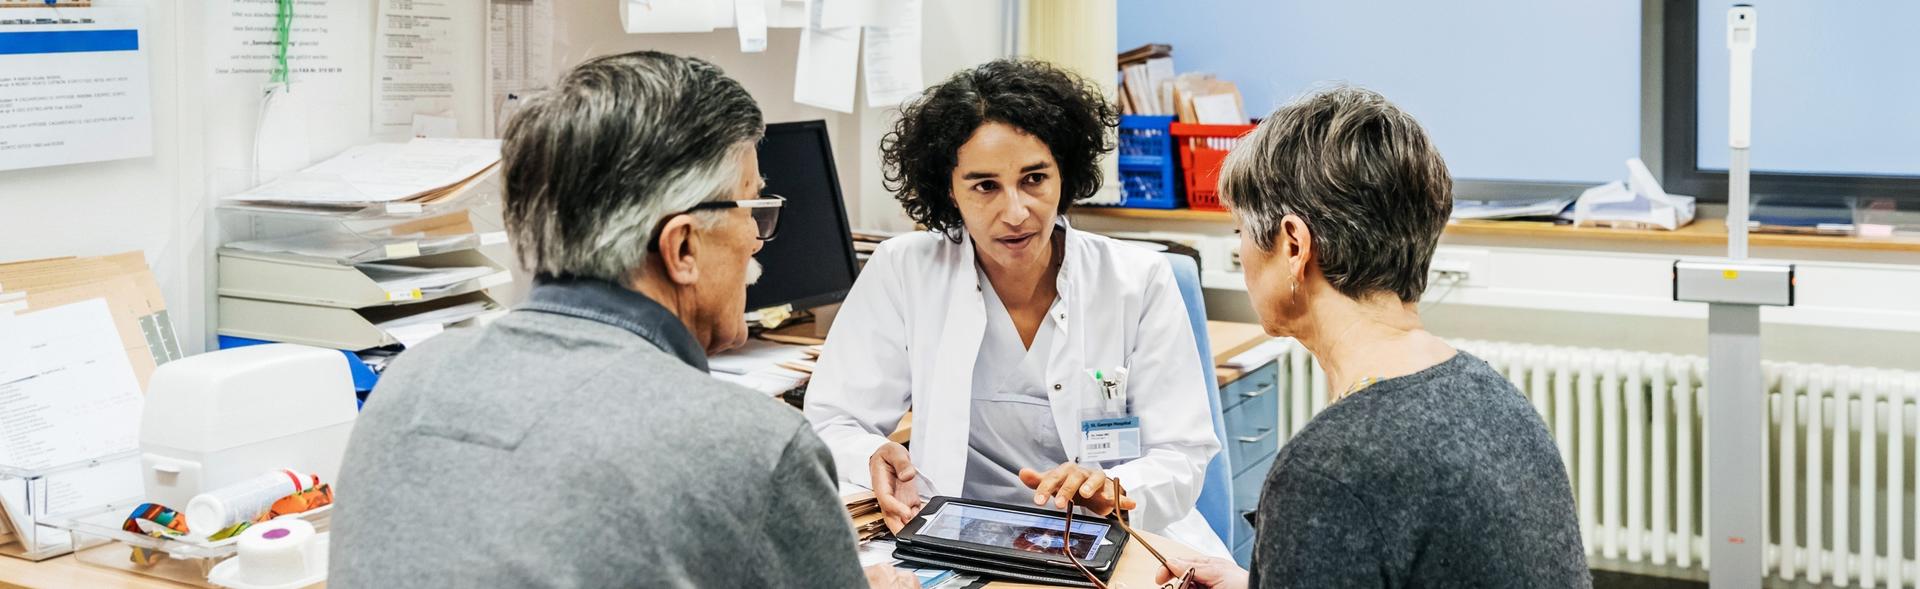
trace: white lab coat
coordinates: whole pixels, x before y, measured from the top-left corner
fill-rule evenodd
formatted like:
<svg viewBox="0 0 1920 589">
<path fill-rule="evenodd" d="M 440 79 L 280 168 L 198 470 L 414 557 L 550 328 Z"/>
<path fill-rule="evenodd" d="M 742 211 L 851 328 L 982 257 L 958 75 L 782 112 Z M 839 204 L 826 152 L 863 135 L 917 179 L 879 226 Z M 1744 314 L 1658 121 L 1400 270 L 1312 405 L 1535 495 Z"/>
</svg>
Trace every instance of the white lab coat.
<svg viewBox="0 0 1920 589">
<path fill-rule="evenodd" d="M 910 407 L 914 412 L 911 458 L 923 476 L 918 482 L 932 494 L 959 496 L 966 478 L 973 372 L 985 329 L 985 303 L 970 237 L 957 244 L 928 231 L 889 238 L 875 251 L 837 315 L 808 389 L 804 412 L 833 453 L 842 479 L 861 486 L 869 485 L 868 460 Z M 1056 311 L 1047 378 L 1056 388 L 1050 396 L 1052 414 L 1063 446 L 1076 455 L 1080 444 L 1081 405 L 1097 394 L 1085 370 L 1127 367 L 1129 404 L 1142 423 L 1142 457 L 1103 465 L 1108 474 L 1119 478 L 1139 505 L 1132 515 L 1135 528 L 1173 538 L 1206 553 L 1227 557 L 1228 550 L 1195 509 L 1207 465 L 1220 447 L 1213 430 L 1193 332 L 1180 293 L 1162 254 L 1071 229 L 1062 221 L 1066 245 L 1057 287 L 1064 311 Z"/>
</svg>

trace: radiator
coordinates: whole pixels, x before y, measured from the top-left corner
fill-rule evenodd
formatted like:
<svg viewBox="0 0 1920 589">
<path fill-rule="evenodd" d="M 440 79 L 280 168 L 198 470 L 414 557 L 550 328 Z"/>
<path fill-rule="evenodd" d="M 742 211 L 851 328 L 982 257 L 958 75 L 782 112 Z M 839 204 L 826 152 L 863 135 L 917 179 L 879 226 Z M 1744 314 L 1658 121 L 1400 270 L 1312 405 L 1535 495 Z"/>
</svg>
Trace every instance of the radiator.
<svg viewBox="0 0 1920 589">
<path fill-rule="evenodd" d="M 1542 416 L 1571 478 L 1585 548 L 1590 559 L 1704 571 L 1708 566 L 1705 523 L 1712 490 L 1705 488 L 1704 428 L 1706 363 L 1704 357 L 1463 340 L 1454 344 L 1482 358 L 1508 378 Z M 1920 373 L 1836 366 L 1766 362 L 1768 410 L 1766 478 L 1765 564 L 1767 577 L 1846 586 L 1920 587 L 1920 564 L 1915 561 L 1916 501 L 1915 399 L 1920 396 Z M 1289 439 L 1326 406 L 1328 395 L 1323 373 L 1305 349 L 1294 343 L 1278 357 L 1285 394 L 1281 405 L 1280 430 Z"/>
</svg>

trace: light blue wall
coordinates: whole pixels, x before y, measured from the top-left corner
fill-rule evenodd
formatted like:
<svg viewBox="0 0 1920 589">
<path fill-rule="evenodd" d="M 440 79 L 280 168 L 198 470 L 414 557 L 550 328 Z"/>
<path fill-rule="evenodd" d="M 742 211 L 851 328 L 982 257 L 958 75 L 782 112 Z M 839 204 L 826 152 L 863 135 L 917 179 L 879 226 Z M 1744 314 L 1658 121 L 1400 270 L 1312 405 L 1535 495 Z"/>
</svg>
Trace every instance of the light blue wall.
<svg viewBox="0 0 1920 589">
<path fill-rule="evenodd" d="M 1744 0 L 1756 7 L 1758 20 L 1754 58 L 1753 139 L 1751 163 L 1756 171 L 1856 174 L 1920 175 L 1920 36 L 1920 3 L 1909 0 L 1782 1 Z M 1706 0 L 1699 3 L 1698 163 L 1704 169 L 1725 170 L 1728 164 L 1728 52 L 1726 47 L 1725 14 L 1734 1 Z"/>
<path fill-rule="evenodd" d="M 1418 118 L 1432 135 L 1457 179 L 1526 180 L 1597 182 L 1625 177 L 1624 160 L 1639 155 L 1640 105 L 1640 2 L 1636 0 L 1428 0 L 1119 0 L 1119 50 L 1153 42 L 1172 44 L 1179 71 L 1208 71 L 1240 85 L 1252 116 L 1262 116 L 1292 97 L 1327 81 L 1345 81 L 1378 90 Z"/>
</svg>

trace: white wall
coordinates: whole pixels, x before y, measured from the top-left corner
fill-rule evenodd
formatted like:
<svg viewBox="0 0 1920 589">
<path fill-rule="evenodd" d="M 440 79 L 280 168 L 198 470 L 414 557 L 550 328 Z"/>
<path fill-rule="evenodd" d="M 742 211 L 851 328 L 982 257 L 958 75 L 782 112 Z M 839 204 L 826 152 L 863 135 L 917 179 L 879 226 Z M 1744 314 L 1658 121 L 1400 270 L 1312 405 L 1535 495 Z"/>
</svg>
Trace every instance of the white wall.
<svg viewBox="0 0 1920 589">
<path fill-rule="evenodd" d="M 179 0 L 162 0 L 149 3 L 124 1 L 112 5 L 149 5 L 149 24 L 143 42 L 150 61 L 154 157 L 137 159 L 0 172 L 0 262 L 70 255 L 99 255 L 131 250 L 144 251 L 165 294 L 183 340 L 190 345 L 201 340 L 199 308 L 191 303 L 200 293 L 203 274 L 197 261 L 204 251 L 199 236 L 204 225 L 198 199 L 181 197 L 199 181 L 191 171 L 199 168 L 198 139 L 183 131 L 197 129 L 201 110 L 184 98 L 195 83 L 187 74 L 201 60 L 182 24 L 197 20 L 197 14 L 182 14 L 199 3 Z"/>
<path fill-rule="evenodd" d="M 764 53 L 746 54 L 739 52 L 737 31 L 729 28 L 708 33 L 632 35 L 622 32 L 617 16 L 617 6 L 612 0 L 564 1 L 559 11 L 560 48 L 555 52 L 562 69 L 594 56 L 647 49 L 698 57 L 713 62 L 746 87 L 760 105 L 768 123 L 818 119 L 826 121 L 843 190 L 848 202 L 849 223 L 856 227 L 901 230 L 912 228 L 889 192 L 882 187 L 878 143 L 897 113 L 896 108 L 866 108 L 863 85 L 857 91 L 856 110 L 849 114 L 798 104 L 792 100 L 800 30 L 794 29 L 771 29 L 768 48 Z M 937 83 L 955 71 L 1003 56 L 1005 7 L 1001 0 L 928 0 L 923 9 L 924 48 L 922 62 L 927 84 Z"/>
<path fill-rule="evenodd" d="M 151 58 L 155 156 L 141 159 L 0 172 L 0 262 L 68 255 L 98 255 L 130 250 L 143 250 L 160 283 L 183 340 L 191 352 L 204 350 L 213 338 L 212 202 L 234 186 L 249 163 L 257 109 L 257 81 L 214 78 L 207 55 L 220 37 L 206 25 L 208 15 L 226 6 L 223 0 L 97 0 L 99 4 L 149 6 L 150 22 L 145 44 Z M 770 122 L 818 119 L 827 121 L 854 226 L 910 229 L 890 195 L 881 187 L 877 144 L 894 110 L 859 107 L 850 115 L 799 105 L 791 100 L 799 30 L 773 29 L 767 53 L 741 54 L 733 29 L 704 34 L 628 35 L 619 28 L 615 0 L 557 0 L 556 58 L 562 68 L 596 55 L 646 48 L 702 57 L 720 65 L 755 95 Z M 1003 55 L 1005 6 L 1001 0 L 933 0 L 926 3 L 924 68 L 930 84 L 960 69 Z M 315 104 L 306 119 L 310 157 L 322 160 L 350 146 L 380 139 L 370 134 L 371 71 L 365 68 L 328 87 L 350 98 L 335 104 Z M 456 55 L 466 56 L 456 68 L 456 116 L 463 134 L 477 136 L 483 131 L 485 1 L 457 2 Z M 362 41 L 351 46 L 342 61 L 369 69 L 377 0 L 333 0 L 359 10 L 352 24 Z"/>
</svg>

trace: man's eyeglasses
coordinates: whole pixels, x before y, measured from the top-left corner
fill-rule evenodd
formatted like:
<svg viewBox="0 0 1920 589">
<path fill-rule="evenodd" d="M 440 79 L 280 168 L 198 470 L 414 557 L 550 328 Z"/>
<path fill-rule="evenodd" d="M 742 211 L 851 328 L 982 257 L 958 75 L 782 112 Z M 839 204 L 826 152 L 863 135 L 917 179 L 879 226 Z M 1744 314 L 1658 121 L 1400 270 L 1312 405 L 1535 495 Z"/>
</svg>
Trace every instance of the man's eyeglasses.
<svg viewBox="0 0 1920 589">
<path fill-rule="evenodd" d="M 784 197 L 774 194 L 762 194 L 759 199 L 727 200 L 703 202 L 687 209 L 663 218 L 660 224 L 664 226 L 665 222 L 675 216 L 709 210 L 721 210 L 737 208 L 747 209 L 757 226 L 757 238 L 762 241 L 772 240 L 777 234 L 781 212 L 786 201 Z M 658 227 L 649 241 L 649 250 L 658 250 Z"/>
<path fill-rule="evenodd" d="M 1192 569 L 1183 573 L 1177 569 L 1158 551 L 1128 525 L 1125 513 L 1116 508 L 1113 520 L 1163 565 L 1173 578 L 1165 584 L 1160 585 L 1160 589 L 1200 589 L 1200 585 L 1194 581 Z M 1073 526 L 1073 514 L 1074 506 L 1070 503 L 1066 510 L 1065 517 L 1066 530 L 1063 535 L 1062 550 L 1070 563 L 1097 589 L 1108 589 L 1108 585 L 1087 569 L 1073 553 L 1071 537 Z M 1124 495 L 1125 491 L 1117 479 L 1109 479 L 1116 500 Z"/>
</svg>

